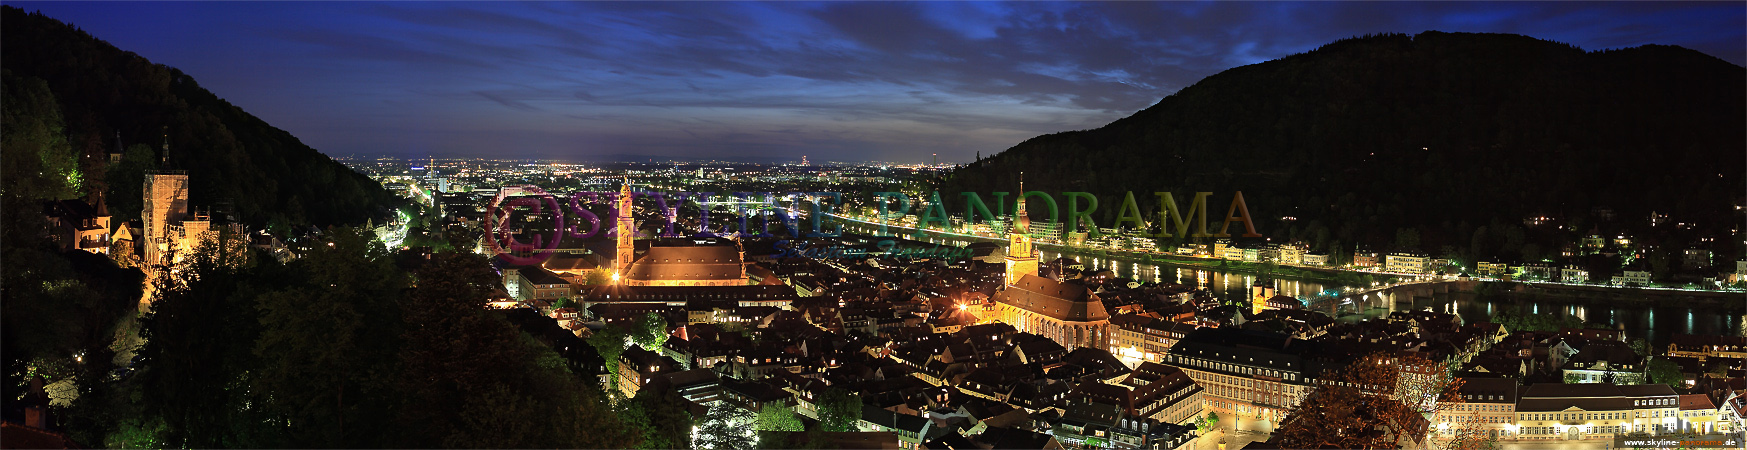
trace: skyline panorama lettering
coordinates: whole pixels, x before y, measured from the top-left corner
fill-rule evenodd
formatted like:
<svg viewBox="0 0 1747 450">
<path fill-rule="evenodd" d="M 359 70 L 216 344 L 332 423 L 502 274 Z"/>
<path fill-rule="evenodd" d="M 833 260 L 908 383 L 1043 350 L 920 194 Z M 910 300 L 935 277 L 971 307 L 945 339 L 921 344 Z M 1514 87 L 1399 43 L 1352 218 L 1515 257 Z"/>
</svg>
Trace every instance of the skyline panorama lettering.
<svg viewBox="0 0 1747 450">
<path fill-rule="evenodd" d="M 619 215 L 615 203 L 620 193 L 607 191 L 577 191 L 562 199 L 535 186 L 510 187 L 521 195 L 510 197 L 511 188 L 500 191 L 488 208 L 485 225 L 490 249 L 515 263 L 531 263 L 546 260 L 562 238 L 587 239 L 604 232 L 607 237 L 617 237 L 614 227 L 601 228 L 602 219 L 583 204 L 607 204 L 609 218 Z M 632 191 L 630 196 L 652 199 L 666 223 L 657 237 L 686 237 L 678 228 L 677 205 L 669 207 L 670 196 L 682 205 L 688 202 L 701 206 L 733 204 L 737 222 L 731 222 L 733 232 L 752 237 L 772 237 L 770 225 L 774 222 L 788 229 L 796 237 L 842 237 L 842 223 L 827 229 L 823 223 L 824 215 L 838 215 L 844 194 L 837 192 L 736 192 L 728 193 L 679 191 L 672 193 Z M 1127 191 L 1110 228 L 1128 227 L 1145 232 L 1155 223 L 1160 231 L 1143 236 L 1160 238 L 1183 237 L 1231 237 L 1230 228 L 1234 221 L 1243 225 L 1242 237 L 1262 237 L 1255 227 L 1241 191 L 1234 191 L 1218 233 L 1207 233 L 1208 201 L 1213 192 L 1196 192 L 1186 209 L 1180 206 L 1172 192 L 1154 192 L 1159 209 L 1151 214 L 1143 214 L 1132 191 Z M 1048 223 L 1061 224 L 1062 208 L 1055 197 L 1044 191 L 1028 191 L 1008 202 L 1009 191 L 991 192 L 994 210 L 978 192 L 959 192 L 964 204 L 965 223 L 1006 218 L 1020 200 L 1040 199 L 1048 213 Z M 1060 193 L 1067 199 L 1068 228 L 1077 232 L 1084 223 L 1088 238 L 1103 235 L 1092 216 L 1100 205 L 1096 196 L 1088 192 L 1068 191 Z M 911 196 L 900 192 L 874 192 L 871 199 L 876 208 L 880 236 L 891 236 L 888 222 L 906 217 L 911 211 Z M 549 214 L 554 224 L 550 237 L 534 234 L 531 243 L 520 242 L 511 228 L 505 226 L 519 208 L 532 215 Z M 922 204 L 914 228 L 918 234 L 927 234 L 929 225 L 950 226 L 950 219 L 939 191 L 931 191 L 927 202 Z M 699 214 L 698 234 L 717 235 L 710 225 L 710 214 Z M 802 231 L 798 218 L 791 212 L 806 211 L 810 229 Z M 512 252 L 537 251 L 532 257 L 514 257 Z M 759 216 L 760 227 L 748 227 L 751 215 Z M 1027 212 L 1039 205 L 1027 204 Z M 573 216 L 567 225 L 565 215 Z"/>
</svg>

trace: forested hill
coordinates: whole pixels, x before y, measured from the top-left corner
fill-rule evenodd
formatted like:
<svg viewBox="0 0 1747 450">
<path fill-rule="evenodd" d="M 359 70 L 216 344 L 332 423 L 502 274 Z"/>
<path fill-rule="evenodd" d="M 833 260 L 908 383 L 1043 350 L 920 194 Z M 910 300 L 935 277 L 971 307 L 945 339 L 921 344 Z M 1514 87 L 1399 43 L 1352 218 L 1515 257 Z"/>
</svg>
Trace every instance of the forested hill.
<svg viewBox="0 0 1747 450">
<path fill-rule="evenodd" d="M 81 157 L 85 191 L 107 188 L 110 209 L 119 220 L 139 217 L 143 170 L 157 168 L 167 130 L 171 167 L 188 171 L 191 183 L 190 202 L 197 208 L 223 211 L 228 203 L 241 221 L 257 226 L 360 224 L 385 212 L 398 200 L 381 186 L 300 142 L 297 138 L 260 120 L 199 86 L 193 78 L 176 69 L 151 62 L 50 17 L 5 6 L 0 31 L 4 58 L 0 58 L 9 82 L 42 79 L 58 105 L 68 143 Z M 116 151 L 118 138 L 128 149 L 121 164 L 107 165 L 108 153 Z"/>
<path fill-rule="evenodd" d="M 1386 244 L 1401 228 L 1418 228 L 1431 252 L 1440 241 L 1467 248 L 1470 230 L 1492 223 L 1522 224 L 1523 218 L 1540 213 L 1572 220 L 1587 231 L 1605 208 L 1621 218 L 1644 219 L 1654 210 L 1686 223 L 1739 223 L 1732 206 L 1747 190 L 1742 168 L 1747 166 L 1746 69 L 1696 51 L 1662 45 L 1589 52 L 1569 45 L 1514 35 L 1427 32 L 1416 35 L 1380 35 L 1337 41 L 1310 52 L 1225 71 L 1202 80 L 1133 115 L 1097 129 L 1039 136 L 950 174 L 939 187 L 953 212 L 964 210 L 953 191 L 1013 191 L 1023 170 L 1027 190 L 1091 192 L 1100 195 L 1099 223 L 1108 226 L 1124 191 L 1134 191 L 1144 210 L 1156 209 L 1151 191 L 1215 191 L 1209 212 L 1223 215 L 1232 190 L 1241 190 L 1264 235 Z"/>
</svg>

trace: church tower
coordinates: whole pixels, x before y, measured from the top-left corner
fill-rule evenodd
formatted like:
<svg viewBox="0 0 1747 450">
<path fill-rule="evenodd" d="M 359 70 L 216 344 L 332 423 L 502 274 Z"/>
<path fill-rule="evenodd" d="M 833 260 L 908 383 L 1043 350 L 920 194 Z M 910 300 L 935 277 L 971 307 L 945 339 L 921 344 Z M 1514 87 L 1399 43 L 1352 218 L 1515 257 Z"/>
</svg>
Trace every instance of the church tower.
<svg viewBox="0 0 1747 450">
<path fill-rule="evenodd" d="M 1023 177 L 1021 172 L 1020 190 L 1015 211 L 1015 219 L 1008 233 L 1010 242 L 1005 260 L 1006 268 L 1006 285 L 1013 286 L 1026 274 L 1034 275 L 1038 273 L 1038 258 L 1029 233 L 1029 221 L 1024 202 Z"/>
<path fill-rule="evenodd" d="M 616 219 L 617 247 L 613 278 L 616 285 L 622 277 L 626 276 L 634 255 L 634 248 L 635 228 L 632 215 L 633 203 L 633 197 L 627 176 L 617 199 Z"/>
</svg>

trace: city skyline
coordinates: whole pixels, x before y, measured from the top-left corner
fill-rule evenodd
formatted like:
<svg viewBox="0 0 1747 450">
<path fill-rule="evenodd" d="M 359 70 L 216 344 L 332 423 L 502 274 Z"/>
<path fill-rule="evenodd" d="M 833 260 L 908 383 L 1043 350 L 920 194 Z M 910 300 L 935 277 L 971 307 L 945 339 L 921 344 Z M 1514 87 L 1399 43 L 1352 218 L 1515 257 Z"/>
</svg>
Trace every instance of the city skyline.
<svg viewBox="0 0 1747 450">
<path fill-rule="evenodd" d="M 217 94 L 328 154 L 584 160 L 633 156 L 655 159 L 830 160 L 928 161 L 937 152 L 944 162 L 968 162 L 978 155 L 989 156 L 1037 135 L 1103 126 L 1219 71 L 1312 50 L 1328 42 L 1357 35 L 1438 31 L 1515 33 L 1595 50 L 1657 44 L 1686 46 L 1740 66 L 1747 58 L 1742 18 L 1747 6 L 1725 3 L 1464 3 L 1312 4 L 1290 3 L 1105 4 L 875 3 L 783 4 L 721 3 L 392 3 L 10 3 L 69 22 L 105 41 L 185 72 Z"/>
</svg>

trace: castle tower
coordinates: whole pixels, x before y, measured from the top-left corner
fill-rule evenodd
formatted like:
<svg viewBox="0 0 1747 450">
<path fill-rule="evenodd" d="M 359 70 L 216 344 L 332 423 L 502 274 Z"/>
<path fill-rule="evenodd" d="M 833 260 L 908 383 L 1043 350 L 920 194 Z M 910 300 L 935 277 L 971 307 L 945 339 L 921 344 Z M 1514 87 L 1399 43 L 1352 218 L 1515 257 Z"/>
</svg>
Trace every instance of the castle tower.
<svg viewBox="0 0 1747 450">
<path fill-rule="evenodd" d="M 634 255 L 634 248 L 635 228 L 632 216 L 633 198 L 629 181 L 627 176 L 617 199 L 616 219 L 617 247 L 615 262 L 614 280 L 616 284 L 627 273 Z"/>
<path fill-rule="evenodd" d="M 1025 274 L 1037 275 L 1039 256 L 1037 255 L 1030 236 L 1028 234 L 1029 222 L 1028 215 L 1025 208 L 1023 184 L 1021 172 L 1020 190 L 1015 212 L 1016 217 L 1008 233 L 1010 242 L 1005 260 L 1006 268 L 1006 282 L 1007 286 L 1014 286 Z"/>
<path fill-rule="evenodd" d="M 169 163 L 169 148 L 166 131 L 160 169 L 146 173 L 143 190 L 144 200 L 142 213 L 145 230 L 143 238 L 145 255 L 144 262 L 151 265 L 158 265 L 167 262 L 163 260 L 164 255 L 172 250 L 176 243 L 175 238 L 171 236 L 171 225 L 182 223 L 188 214 L 188 177 L 184 171 L 171 169 Z"/>
</svg>

